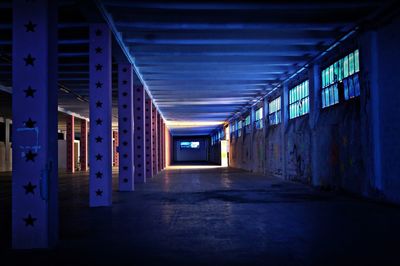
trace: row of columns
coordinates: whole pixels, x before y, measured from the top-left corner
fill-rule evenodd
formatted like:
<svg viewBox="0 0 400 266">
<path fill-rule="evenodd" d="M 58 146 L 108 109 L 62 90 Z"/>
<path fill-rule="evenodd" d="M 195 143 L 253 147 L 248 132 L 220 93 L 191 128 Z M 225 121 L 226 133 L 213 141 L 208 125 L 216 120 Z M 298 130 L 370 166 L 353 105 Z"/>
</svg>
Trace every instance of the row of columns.
<svg viewBox="0 0 400 266">
<path fill-rule="evenodd" d="M 13 125 L 13 144 L 12 225 L 12 246 L 19 249 L 46 248 L 55 244 L 58 238 L 58 179 L 57 128 L 58 124 L 57 109 L 57 2 L 48 0 L 29 1 L 15 0 L 13 6 Z M 89 92 L 90 124 L 85 120 L 81 120 L 81 168 L 84 172 L 89 169 L 89 203 L 90 207 L 107 206 L 112 205 L 112 171 L 113 161 L 119 168 L 118 187 L 120 191 L 133 191 L 136 183 L 143 183 L 166 167 L 165 152 L 165 134 L 167 130 L 163 119 L 143 87 L 134 83 L 132 64 L 122 62 L 118 67 L 119 90 L 118 97 L 118 132 L 112 135 L 112 57 L 111 32 L 106 24 L 91 24 L 89 31 Z M 75 120 L 72 116 L 67 118 L 67 169 L 71 172 L 75 171 L 74 160 L 74 132 Z M 115 143 L 114 153 L 112 142 L 114 136 Z M 111 155 L 118 153 L 118 160 Z"/>
</svg>

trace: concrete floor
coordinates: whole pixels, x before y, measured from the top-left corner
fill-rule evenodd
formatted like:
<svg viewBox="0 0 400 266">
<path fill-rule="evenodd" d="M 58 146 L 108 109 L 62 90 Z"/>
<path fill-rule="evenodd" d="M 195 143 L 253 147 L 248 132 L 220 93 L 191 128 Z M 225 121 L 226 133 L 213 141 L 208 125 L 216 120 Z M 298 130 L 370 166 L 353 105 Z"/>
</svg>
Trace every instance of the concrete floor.
<svg viewBox="0 0 400 266">
<path fill-rule="evenodd" d="M 164 171 L 145 185 L 138 185 L 134 193 L 114 192 L 112 208 L 88 208 L 88 176 L 81 174 L 60 176 L 60 243 L 56 249 L 47 251 L 10 251 L 10 179 L 8 174 L 0 175 L 0 197 L 1 201 L 0 230 L 1 257 L 3 261 L 14 261 L 10 265 L 27 261 L 32 265 L 117 265 L 121 264 L 138 265 L 316 265 L 400 265 L 399 243 L 400 239 L 400 208 L 367 201 L 333 193 L 321 192 L 300 184 L 282 181 L 233 169 L 213 168 L 191 169 L 187 166 L 183 169 L 176 168 Z"/>
</svg>

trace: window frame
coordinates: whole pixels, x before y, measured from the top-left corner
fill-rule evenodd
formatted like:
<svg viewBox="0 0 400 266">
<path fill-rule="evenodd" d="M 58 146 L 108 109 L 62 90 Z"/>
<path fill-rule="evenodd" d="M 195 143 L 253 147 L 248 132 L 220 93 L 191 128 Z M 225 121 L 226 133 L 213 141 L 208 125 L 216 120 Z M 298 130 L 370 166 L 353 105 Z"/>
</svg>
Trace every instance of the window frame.
<svg viewBox="0 0 400 266">
<path fill-rule="evenodd" d="M 342 101 L 347 101 L 351 99 L 359 97 L 361 93 L 360 90 L 360 58 L 359 47 L 354 49 L 349 49 L 348 52 L 321 70 L 321 108 L 324 109 L 335 105 Z M 350 91 L 352 87 L 352 95 L 349 95 Z"/>
<path fill-rule="evenodd" d="M 309 79 L 306 79 L 299 83 L 295 86 L 288 90 L 289 102 L 288 108 L 289 112 L 289 120 L 293 119 L 309 114 L 310 108 L 310 96 Z M 298 111 L 300 107 L 301 110 L 302 108 L 302 112 Z M 301 107 L 298 106 L 301 105 Z M 294 98 L 296 99 L 291 99 Z"/>
<path fill-rule="evenodd" d="M 281 96 L 277 96 L 277 97 L 268 102 L 268 118 L 269 124 L 270 126 L 279 125 L 282 121 L 282 98 Z M 271 119 L 274 117 L 275 117 L 275 119 Z M 278 103 L 279 101 L 279 105 Z"/>
</svg>

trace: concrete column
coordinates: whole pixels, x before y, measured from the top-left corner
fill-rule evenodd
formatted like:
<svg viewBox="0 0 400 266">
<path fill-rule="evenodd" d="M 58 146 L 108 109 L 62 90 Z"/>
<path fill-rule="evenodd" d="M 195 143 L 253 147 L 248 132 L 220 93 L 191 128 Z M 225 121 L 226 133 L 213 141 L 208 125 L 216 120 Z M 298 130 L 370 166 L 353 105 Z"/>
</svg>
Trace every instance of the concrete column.
<svg viewBox="0 0 400 266">
<path fill-rule="evenodd" d="M 146 152 L 146 177 L 150 178 L 153 177 L 153 173 L 152 160 L 153 160 L 152 155 L 152 104 L 153 106 L 151 99 L 147 98 L 145 102 L 145 132 Z"/>
<path fill-rule="evenodd" d="M 76 172 L 75 171 L 75 156 L 74 149 L 75 131 L 74 116 L 70 115 L 69 114 L 66 118 L 66 160 L 67 160 L 66 164 L 66 168 L 67 172 L 72 173 Z"/>
<path fill-rule="evenodd" d="M 320 174 L 319 168 L 324 166 L 320 164 L 317 159 L 320 155 L 317 148 L 318 144 L 318 140 L 319 136 L 315 132 L 315 128 L 317 124 L 321 108 L 321 73 L 319 65 L 315 63 L 309 70 L 309 101 L 310 105 L 309 122 L 309 128 L 310 126 L 312 136 L 311 137 L 311 165 L 312 179 L 311 181 L 312 185 L 316 186 L 320 185 Z"/>
<path fill-rule="evenodd" d="M 157 120 L 157 110 L 153 104 L 152 111 L 152 156 L 153 156 L 152 160 L 153 164 L 153 175 L 156 175 L 158 172 L 157 161 L 158 163 L 158 152 L 157 154 L 158 148 L 158 141 Z"/>
<path fill-rule="evenodd" d="M 114 167 L 118 167 L 119 165 L 119 155 L 118 148 L 119 144 L 118 131 L 113 131 L 113 165 Z"/>
<path fill-rule="evenodd" d="M 133 73 L 131 64 L 119 64 L 118 69 L 119 94 L 118 99 L 118 119 L 119 141 L 119 151 L 121 155 L 119 169 L 119 191 L 134 191 L 134 121 L 133 86 Z"/>
<path fill-rule="evenodd" d="M 286 179 L 287 177 L 287 154 L 286 152 L 287 148 L 287 144 L 285 138 L 287 131 L 289 119 L 289 96 L 288 89 L 289 91 L 288 84 L 284 82 L 282 90 L 281 103 L 281 109 L 282 121 L 281 134 L 282 152 L 282 158 L 283 168 L 282 166 L 283 172 L 283 178 Z"/>
<path fill-rule="evenodd" d="M 134 177 L 135 183 L 146 183 L 146 173 L 145 169 L 146 161 L 146 154 L 145 150 L 146 146 L 145 139 L 145 97 L 144 90 L 143 86 L 137 86 L 134 90 L 134 100 L 135 134 L 135 161 L 134 159 L 135 165 L 135 173 Z"/>
<path fill-rule="evenodd" d="M 5 165 L 5 169 L 6 171 L 10 171 L 12 168 L 12 151 L 10 131 L 10 126 L 12 125 L 12 121 L 9 119 L 4 119 L 5 125 Z"/>
<path fill-rule="evenodd" d="M 158 159 L 157 163 L 158 171 L 159 173 L 162 169 L 162 135 L 161 126 L 162 122 L 161 119 L 161 115 L 157 112 L 157 122 L 158 145 L 157 149 Z"/>
<path fill-rule="evenodd" d="M 12 198 L 12 247 L 18 249 L 47 248 L 54 245 L 58 238 L 58 197 L 57 184 L 58 180 L 57 151 L 57 93 L 58 89 L 56 81 L 57 75 L 57 1 L 32 1 L 14 0 L 13 5 L 13 34 L 12 49 L 13 92 L 12 97 L 13 129 L 13 149 Z"/>
<path fill-rule="evenodd" d="M 80 159 L 81 171 L 87 171 L 88 169 L 88 124 L 87 120 L 83 119 L 81 119 L 81 126 L 80 133 L 81 131 L 80 148 Z"/>
<path fill-rule="evenodd" d="M 111 136 L 112 130 L 111 120 L 112 114 L 112 97 L 111 70 L 112 66 L 111 55 L 111 32 L 106 24 L 90 24 L 89 61 L 90 84 L 89 86 L 90 100 L 89 104 L 90 108 L 90 134 L 89 138 L 90 152 L 89 156 L 90 164 L 90 181 L 89 185 L 90 207 L 105 206 L 110 206 L 112 203 L 112 160 L 111 156 L 112 152 L 112 140 Z"/>
</svg>

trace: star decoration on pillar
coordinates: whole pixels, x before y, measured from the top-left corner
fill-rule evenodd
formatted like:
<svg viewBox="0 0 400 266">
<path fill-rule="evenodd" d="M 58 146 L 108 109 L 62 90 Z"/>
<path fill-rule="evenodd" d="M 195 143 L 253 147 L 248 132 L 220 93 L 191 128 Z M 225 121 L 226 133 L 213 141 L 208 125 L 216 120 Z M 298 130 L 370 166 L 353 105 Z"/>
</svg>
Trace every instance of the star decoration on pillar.
<svg viewBox="0 0 400 266">
<path fill-rule="evenodd" d="M 34 128 L 37 122 L 32 120 L 30 117 L 28 120 L 24 122 L 25 127 L 28 128 Z"/>
<path fill-rule="evenodd" d="M 30 181 L 27 185 L 23 186 L 25 190 L 25 194 L 34 194 L 34 190 L 35 190 L 37 186 L 32 184 Z"/>
<path fill-rule="evenodd" d="M 99 29 L 98 28 L 95 32 L 96 37 L 97 36 L 101 36 L 102 35 L 102 31 Z"/>
<path fill-rule="evenodd" d="M 34 162 L 37 155 L 37 153 L 35 153 L 30 150 L 29 149 L 28 153 L 25 154 L 25 158 L 26 162 L 30 161 Z"/>
<path fill-rule="evenodd" d="M 98 82 L 96 84 L 96 88 L 102 88 L 103 84 L 104 83 Z"/>
<path fill-rule="evenodd" d="M 95 66 L 97 72 L 98 71 L 102 71 L 103 67 L 103 66 L 104 65 L 98 64 Z"/>
<path fill-rule="evenodd" d="M 102 196 L 103 191 L 99 189 L 96 191 L 96 196 Z"/>
<path fill-rule="evenodd" d="M 125 74 L 127 72 L 127 68 L 123 68 L 123 70 L 122 70 Z"/>
<path fill-rule="evenodd" d="M 126 109 L 127 107 L 127 105 L 125 103 L 122 107 L 124 108 L 122 109 Z"/>
<path fill-rule="evenodd" d="M 129 167 L 125 166 L 124 165 L 123 170 L 128 170 L 128 168 Z"/>
<path fill-rule="evenodd" d="M 103 138 L 99 136 L 95 138 L 97 144 L 98 143 L 102 143 Z"/>
<path fill-rule="evenodd" d="M 35 27 L 36 29 L 37 24 L 32 23 L 32 21 L 29 21 L 28 23 L 24 25 L 26 29 L 26 32 L 35 32 Z"/>
<path fill-rule="evenodd" d="M 96 104 L 96 108 L 102 108 L 102 104 L 104 104 L 100 101 L 97 101 Z"/>
<path fill-rule="evenodd" d="M 101 154 L 97 154 L 96 157 L 97 162 L 98 161 L 102 160 L 103 156 Z"/>
<path fill-rule="evenodd" d="M 123 95 L 125 97 L 129 94 L 127 92 L 123 92 L 122 96 Z"/>
<path fill-rule="evenodd" d="M 31 213 L 30 215 L 29 213 L 28 217 L 22 219 L 25 221 L 25 226 L 31 226 L 33 227 L 35 222 L 36 222 L 37 219 L 32 217 Z"/>
<path fill-rule="evenodd" d="M 34 95 L 36 91 L 34 88 L 33 90 L 31 86 L 27 86 L 29 87 L 25 90 L 24 89 L 25 95 L 25 97 L 30 97 L 34 98 Z"/>
<path fill-rule="evenodd" d="M 127 156 L 129 155 L 125 153 L 123 156 L 125 158 L 129 157 Z"/>
<path fill-rule="evenodd" d="M 99 117 L 96 121 L 96 125 L 102 125 L 102 121 Z"/>
<path fill-rule="evenodd" d="M 127 117 L 124 117 L 123 120 L 125 123 L 127 121 Z"/>
<path fill-rule="evenodd" d="M 123 85 L 126 85 L 127 84 L 127 80 L 123 80 Z"/>
<path fill-rule="evenodd" d="M 124 134 L 127 134 L 128 131 L 125 129 L 123 131 Z"/>
<path fill-rule="evenodd" d="M 127 140 L 126 142 L 125 140 L 123 143 L 124 146 L 127 146 L 128 144 Z"/>
<path fill-rule="evenodd" d="M 128 183 L 128 179 L 126 178 L 124 178 L 123 181 L 124 183 Z"/>
<path fill-rule="evenodd" d="M 101 179 L 103 177 L 103 173 L 99 171 L 96 173 L 96 178 L 99 179 Z"/>
<path fill-rule="evenodd" d="M 99 47 L 95 48 L 96 55 L 97 54 L 101 54 L 103 49 L 100 47 Z"/>
<path fill-rule="evenodd" d="M 25 64 L 25 66 L 30 66 L 28 65 L 34 66 L 34 61 L 37 59 L 31 56 L 33 55 L 29 54 L 28 53 L 27 57 L 24 58 Z"/>
</svg>

